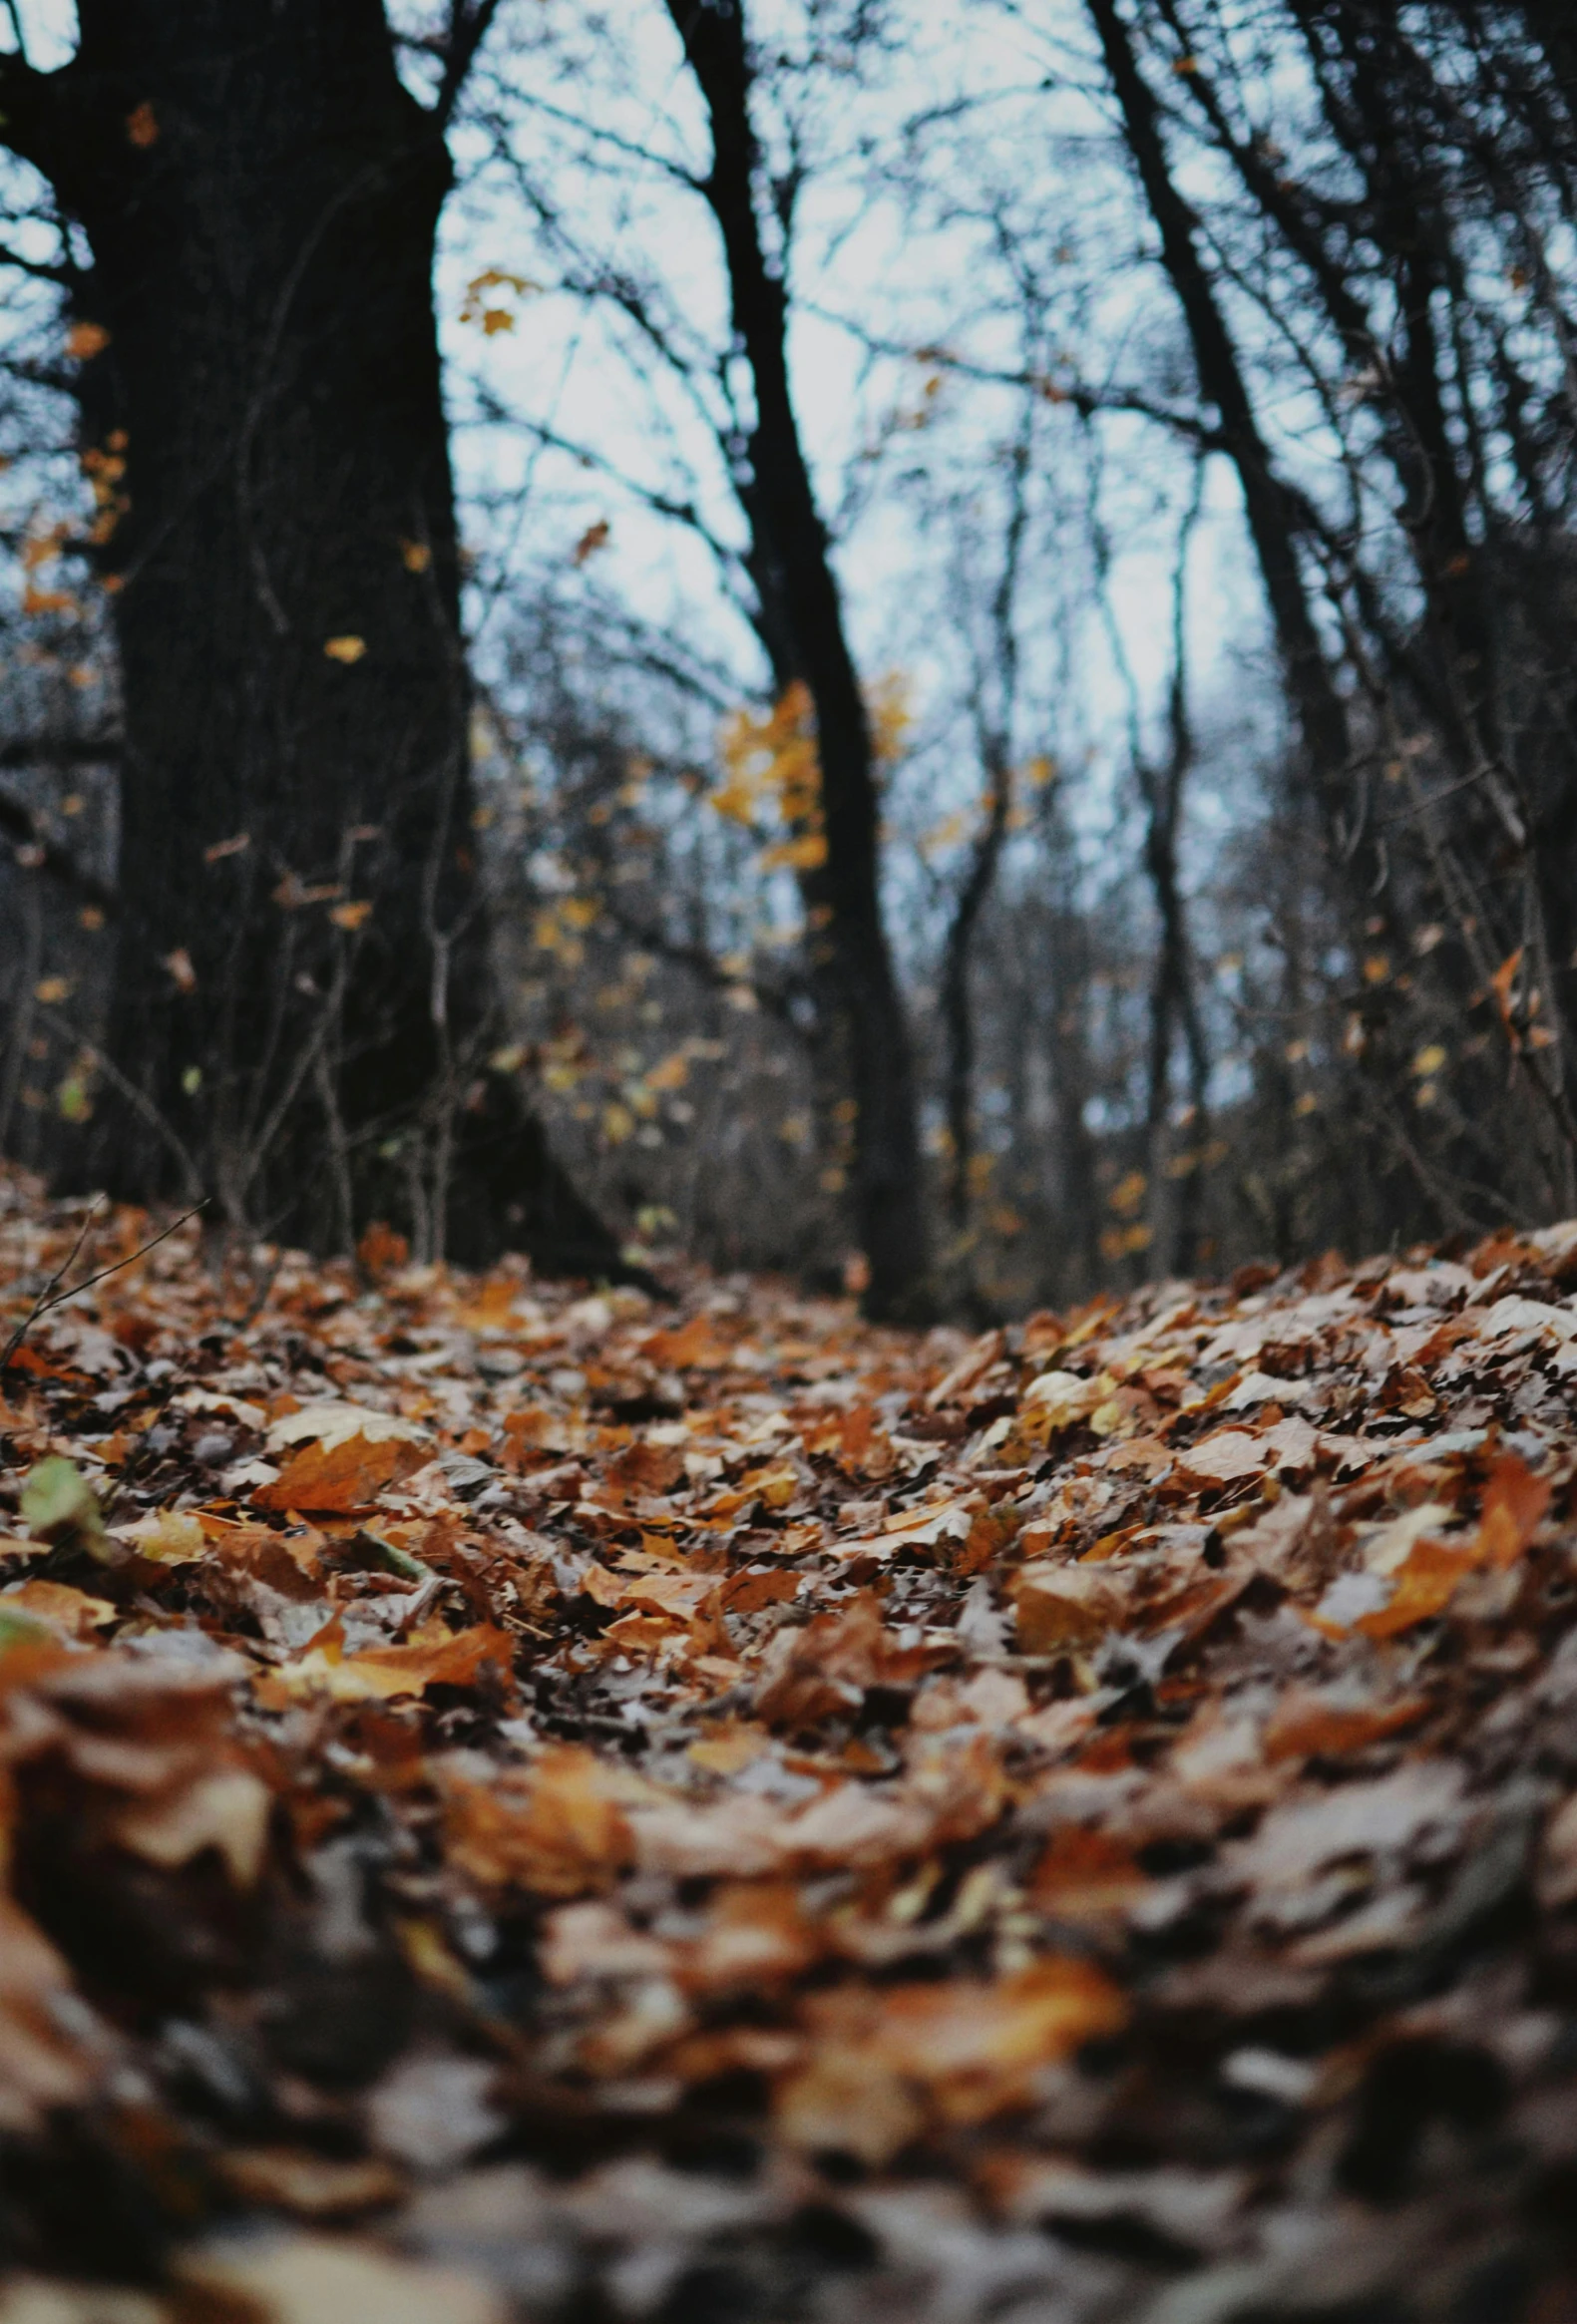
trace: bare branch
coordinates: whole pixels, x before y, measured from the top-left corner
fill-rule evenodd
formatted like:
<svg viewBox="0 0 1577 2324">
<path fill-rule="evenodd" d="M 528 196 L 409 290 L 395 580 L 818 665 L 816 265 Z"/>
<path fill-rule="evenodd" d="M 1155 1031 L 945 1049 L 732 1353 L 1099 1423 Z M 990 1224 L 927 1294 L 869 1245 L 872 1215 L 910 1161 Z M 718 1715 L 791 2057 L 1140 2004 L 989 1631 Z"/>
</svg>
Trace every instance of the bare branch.
<svg viewBox="0 0 1577 2324">
<path fill-rule="evenodd" d="M 66 1291 L 59 1288 L 82 1248 L 93 1225 L 103 1198 L 98 1196 L 92 1204 L 70 1253 L 42 1292 L 22 1324 L 17 1327 L 0 1357 L 0 1377 L 7 1371 L 32 1327 L 42 1316 L 68 1303 L 90 1288 L 129 1267 L 174 1234 L 207 1205 L 209 1198 L 203 1197 L 132 1254 L 91 1275 Z"/>
<path fill-rule="evenodd" d="M 451 0 L 449 33 L 443 52 L 443 73 L 440 88 L 432 110 L 433 118 L 440 132 L 446 131 L 476 58 L 497 13 L 501 0 Z"/>
</svg>

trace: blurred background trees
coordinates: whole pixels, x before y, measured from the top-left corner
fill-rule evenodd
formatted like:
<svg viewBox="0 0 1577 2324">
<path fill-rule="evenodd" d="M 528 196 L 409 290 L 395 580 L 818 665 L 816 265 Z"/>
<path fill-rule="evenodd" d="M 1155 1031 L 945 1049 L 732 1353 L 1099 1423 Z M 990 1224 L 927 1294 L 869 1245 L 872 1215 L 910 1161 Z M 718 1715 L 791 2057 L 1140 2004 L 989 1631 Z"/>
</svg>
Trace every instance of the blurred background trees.
<svg viewBox="0 0 1577 2324">
<path fill-rule="evenodd" d="M 890 1315 L 933 1297 L 986 1314 L 1183 1270 L 1215 1272 L 1560 1215 L 1577 1206 L 1577 1118 L 1569 1086 L 1577 972 L 1577 50 L 1564 8 L 1530 0 L 624 0 L 618 11 L 506 0 L 452 70 L 461 11 L 393 2 L 364 14 L 453 169 L 433 276 L 462 539 L 450 634 L 469 657 L 461 791 L 488 965 L 475 1063 L 550 1129 L 571 1177 L 636 1256 L 670 1249 L 862 1287 Z M 116 563 L 146 517 L 87 386 L 115 350 L 82 287 L 95 252 L 50 175 L 12 170 L 0 491 L 6 565 L 0 692 L 0 1141 L 54 1169 L 115 1120 L 128 986 L 112 952 L 129 891 L 126 744 L 137 717 Z M 346 267 L 323 345 L 353 348 L 370 410 L 389 346 L 369 268 Z M 322 663 L 313 678 L 366 686 L 368 769 L 398 753 L 373 663 Z M 271 521 L 355 535 L 368 496 L 313 490 Z M 46 68 L 74 54 L 79 28 L 24 4 L 12 24 Z M 359 1185 L 308 1228 L 342 1238 L 399 1189 Z M 338 945 L 328 896 L 294 909 L 306 949 Z M 245 791 L 250 724 L 236 717 L 228 775 Z"/>
</svg>

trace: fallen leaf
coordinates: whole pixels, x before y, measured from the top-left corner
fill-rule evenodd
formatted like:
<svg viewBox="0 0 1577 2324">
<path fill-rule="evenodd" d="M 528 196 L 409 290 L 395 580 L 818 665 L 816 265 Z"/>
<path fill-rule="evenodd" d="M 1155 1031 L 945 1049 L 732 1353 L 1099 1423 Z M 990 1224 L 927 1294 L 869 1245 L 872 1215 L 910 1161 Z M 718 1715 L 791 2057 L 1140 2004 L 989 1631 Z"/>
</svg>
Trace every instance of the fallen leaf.
<svg viewBox="0 0 1577 2324">
<path fill-rule="evenodd" d="M 69 1459 L 53 1455 L 39 1462 L 25 1479 L 20 1500 L 21 1513 L 34 1540 L 53 1544 L 76 1543 L 101 1563 L 112 1562 L 115 1552 L 106 1530 L 96 1494 L 83 1473 Z"/>
<path fill-rule="evenodd" d="M 1092 1644 L 1123 1621 L 1128 1601 L 1122 1586 L 1101 1566 L 1037 1563 L 1022 1568 L 1014 1584 L 1017 1636 L 1020 1652 L 1043 1656 Z"/>
<path fill-rule="evenodd" d="M 872 2163 L 886 2160 L 930 2123 L 974 2125 L 1029 2101 L 1038 2071 L 1067 2057 L 1087 2042 L 1116 2033 L 1127 2023 L 1128 2005 L 1120 1990 L 1092 1962 L 1050 1955 L 1013 1976 L 986 1985 L 968 1979 L 876 1989 L 843 1987 L 806 2001 L 804 2018 L 816 2042 L 812 2063 L 780 2087 L 775 2110 L 779 2129 L 792 2145 L 850 2149 Z"/>
<path fill-rule="evenodd" d="M 445 1835 L 452 1860 L 472 1877 L 488 1885 L 516 1884 L 541 1895 L 569 1897 L 603 1887 L 634 1858 L 635 1846 L 630 1823 L 597 1756 L 580 1745 L 566 1745 L 543 1754 L 523 1791 L 490 1789 L 461 1780 L 448 1790 Z"/>
</svg>

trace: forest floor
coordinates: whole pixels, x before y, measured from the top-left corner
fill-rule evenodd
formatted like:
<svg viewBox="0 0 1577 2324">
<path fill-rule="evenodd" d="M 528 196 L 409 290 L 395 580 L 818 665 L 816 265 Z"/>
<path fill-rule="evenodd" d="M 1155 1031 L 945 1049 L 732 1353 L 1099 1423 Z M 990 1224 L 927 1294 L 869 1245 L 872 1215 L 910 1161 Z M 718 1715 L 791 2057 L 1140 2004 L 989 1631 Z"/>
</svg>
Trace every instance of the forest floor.
<svg viewBox="0 0 1577 2324">
<path fill-rule="evenodd" d="M 0 1181 L 0 1305 L 14 1330 L 42 1295 L 131 1260 L 31 1326 L 6 1370 L 0 1502 L 0 1751 L 7 1839 L 0 1935 L 2 2324 L 503 2324 L 506 2318 L 670 2324 L 1192 2324 L 1328 2316 L 1348 2324 L 1562 2324 L 1577 2313 L 1577 1225 L 1465 1251 L 1159 1288 L 984 1336 L 885 1332 L 779 1284 L 682 1277 L 674 1304 L 412 1266 L 377 1232 L 354 1270 L 257 1252 L 221 1263 L 191 1223 L 135 1260 L 157 1221 L 51 1209 L 15 1175 Z"/>
</svg>

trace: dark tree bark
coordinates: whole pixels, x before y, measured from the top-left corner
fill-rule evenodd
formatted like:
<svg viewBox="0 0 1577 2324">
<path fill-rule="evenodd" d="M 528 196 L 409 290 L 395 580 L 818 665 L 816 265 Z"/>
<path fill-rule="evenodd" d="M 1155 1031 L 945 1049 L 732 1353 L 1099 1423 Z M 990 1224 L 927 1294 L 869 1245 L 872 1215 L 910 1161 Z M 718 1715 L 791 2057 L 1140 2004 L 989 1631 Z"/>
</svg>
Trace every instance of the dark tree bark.
<svg viewBox="0 0 1577 2324">
<path fill-rule="evenodd" d="M 808 689 L 816 714 L 826 861 L 800 873 L 820 1008 L 838 1055 L 838 1079 L 855 1102 L 854 1197 L 857 1231 L 870 1268 L 867 1309 L 879 1317 L 909 1313 L 923 1298 L 929 1258 L 910 1041 L 880 906 L 879 799 L 869 719 L 844 627 L 840 592 L 799 436 L 787 361 L 788 293 L 781 261 L 769 259 L 759 204 L 768 193 L 750 115 L 753 72 L 741 0 L 666 0 L 708 112 L 713 161 L 701 187 L 721 232 L 730 287 L 733 325 L 751 372 L 756 412 L 736 486 L 750 534 L 749 566 L 759 604 L 758 626 L 780 691 L 797 681 Z"/>
<path fill-rule="evenodd" d="M 1008 457 L 1008 499 L 1002 561 L 990 604 L 991 666 L 979 674 L 976 690 L 976 719 L 984 784 L 983 818 L 953 910 L 943 956 L 938 1002 L 946 1044 L 944 1075 L 950 1150 L 947 1194 L 949 1221 L 962 1233 L 969 1225 L 973 1178 L 976 1046 L 972 978 L 977 936 L 994 884 L 1007 835 L 1012 803 L 1012 731 L 1018 691 L 1017 588 L 1028 511 L 1027 493 L 1032 455 L 1032 406 L 1026 401 Z"/>
<path fill-rule="evenodd" d="M 426 1251 L 481 1261 L 509 1243 L 579 1269 L 616 1267 L 616 1247 L 560 1174 L 510 1081 L 486 1065 L 501 1036 L 471 825 L 457 541 L 431 287 L 434 229 L 451 179 L 443 123 L 493 0 L 455 0 L 444 95 L 430 112 L 401 87 L 380 0 L 80 0 L 77 55 L 51 76 L 0 61 L 3 136 L 45 175 L 93 253 L 71 296 L 76 318 L 108 334 L 78 381 L 85 460 L 99 484 L 102 579 L 114 591 L 124 706 L 118 958 L 89 1168 L 117 1194 L 140 1199 L 202 1185 L 228 1219 L 342 1246 L 373 1211 L 409 1219 Z"/>
<path fill-rule="evenodd" d="M 984 822 L 956 903 L 945 944 L 939 989 L 939 1007 L 945 1035 L 945 1097 L 949 1132 L 948 1213 L 953 1226 L 962 1232 L 969 1224 L 973 1180 L 976 1040 L 971 980 L 977 932 L 992 887 L 1005 838 L 1011 802 L 1011 769 L 1005 750 L 994 746 L 986 750 Z"/>
<path fill-rule="evenodd" d="M 1346 707 L 1333 677 L 1312 611 L 1300 557 L 1301 515 L 1295 498 L 1278 477 L 1257 419 L 1235 344 L 1196 240 L 1197 218 L 1173 178 L 1166 152 L 1156 100 L 1139 67 L 1133 40 L 1114 0 L 1086 0 L 1121 117 L 1124 138 L 1161 242 L 1161 258 L 1186 324 L 1201 393 L 1217 409 L 1221 444 L 1234 465 L 1243 497 L 1246 521 L 1262 577 L 1289 699 L 1330 830 L 1345 854 L 1359 835 L 1351 829 L 1351 743 Z"/>
<path fill-rule="evenodd" d="M 1198 754 L 1190 710 L 1187 647 L 1187 571 L 1189 546 L 1202 504 L 1203 468 L 1196 470 L 1194 493 L 1180 533 L 1174 581 L 1167 753 L 1163 764 L 1152 766 L 1136 748 L 1134 768 L 1147 811 L 1142 854 L 1157 914 L 1158 940 L 1150 992 L 1150 1033 L 1147 1066 L 1147 1160 L 1153 1208 L 1167 1128 L 1175 1037 L 1180 1028 L 1186 1054 L 1195 1165 L 1181 1176 L 1168 1264 L 1174 1274 L 1190 1274 L 1196 1265 L 1203 1176 L 1197 1159 L 1208 1143 L 1209 1051 L 1197 994 L 1188 911 L 1179 862 L 1186 785 Z"/>
</svg>

